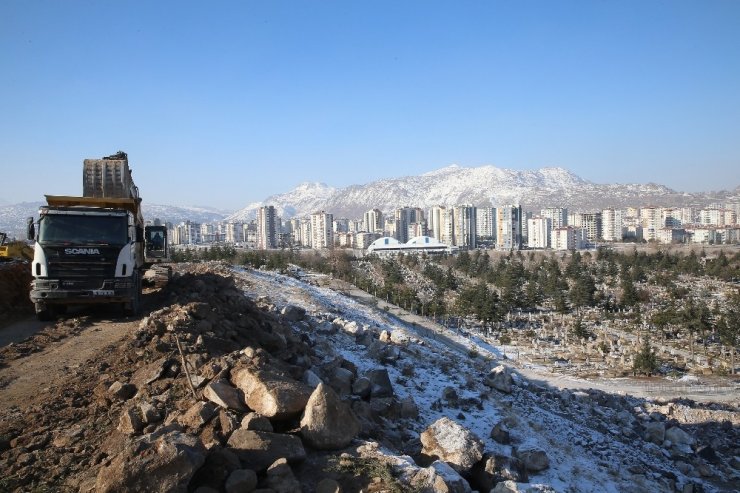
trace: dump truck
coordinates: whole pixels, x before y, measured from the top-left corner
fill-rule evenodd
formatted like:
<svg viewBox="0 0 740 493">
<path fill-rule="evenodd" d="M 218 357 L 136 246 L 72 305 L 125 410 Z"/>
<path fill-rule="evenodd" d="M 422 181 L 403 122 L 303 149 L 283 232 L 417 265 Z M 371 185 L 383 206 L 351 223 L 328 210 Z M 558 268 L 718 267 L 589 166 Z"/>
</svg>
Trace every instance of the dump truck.
<svg viewBox="0 0 740 493">
<path fill-rule="evenodd" d="M 31 268 L 33 278 L 30 295 L 37 317 L 44 321 L 53 319 L 57 314 L 65 312 L 69 305 L 101 303 L 118 304 L 126 316 L 137 314 L 140 309 L 143 273 L 147 265 L 145 226 L 141 210 L 141 198 L 132 178 L 126 153 L 121 152 L 101 159 L 85 159 L 83 163 L 83 196 L 63 196 L 45 195 L 47 204 L 40 208 L 38 221 L 29 220 L 28 237 L 36 240 Z M 167 260 L 166 229 L 163 233 L 164 246 L 157 249 L 161 261 Z"/>
</svg>

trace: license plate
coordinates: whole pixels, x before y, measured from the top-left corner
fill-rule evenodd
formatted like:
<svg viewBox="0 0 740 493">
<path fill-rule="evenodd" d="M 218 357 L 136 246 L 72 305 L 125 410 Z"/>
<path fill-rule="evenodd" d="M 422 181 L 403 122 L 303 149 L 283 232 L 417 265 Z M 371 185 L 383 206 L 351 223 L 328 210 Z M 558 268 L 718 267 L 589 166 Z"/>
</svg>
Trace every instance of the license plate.
<svg viewBox="0 0 740 493">
<path fill-rule="evenodd" d="M 114 295 L 114 291 L 112 290 L 93 290 L 92 293 L 95 296 L 112 296 Z"/>
</svg>

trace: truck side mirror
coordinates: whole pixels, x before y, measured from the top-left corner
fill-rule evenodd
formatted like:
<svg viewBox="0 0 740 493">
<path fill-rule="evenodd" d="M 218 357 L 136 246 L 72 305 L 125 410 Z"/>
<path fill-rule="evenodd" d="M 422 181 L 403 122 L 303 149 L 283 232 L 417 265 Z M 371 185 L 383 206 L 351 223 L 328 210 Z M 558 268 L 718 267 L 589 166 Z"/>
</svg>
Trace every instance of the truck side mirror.
<svg viewBox="0 0 740 493">
<path fill-rule="evenodd" d="M 35 228 L 34 219 L 33 217 L 29 217 L 28 219 L 27 217 L 27 239 L 30 240 L 35 240 Z"/>
<path fill-rule="evenodd" d="M 144 229 L 140 226 L 136 226 L 135 231 L 136 231 L 136 235 L 135 242 L 139 243 L 144 241 Z"/>
</svg>

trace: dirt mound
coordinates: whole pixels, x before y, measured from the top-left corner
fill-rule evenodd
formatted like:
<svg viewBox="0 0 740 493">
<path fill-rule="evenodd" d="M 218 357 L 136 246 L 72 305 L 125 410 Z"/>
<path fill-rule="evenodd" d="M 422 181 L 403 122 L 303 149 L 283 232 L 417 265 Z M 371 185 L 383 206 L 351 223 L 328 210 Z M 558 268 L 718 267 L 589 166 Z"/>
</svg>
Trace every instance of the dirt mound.
<svg viewBox="0 0 740 493">
<path fill-rule="evenodd" d="M 33 311 L 33 306 L 29 299 L 30 285 L 32 278 L 29 264 L 25 262 L 2 262 L 0 265 L 0 319 L 9 319 L 14 317 L 32 313 Z"/>
<path fill-rule="evenodd" d="M 149 306 L 150 314 L 135 323 L 138 327 L 120 341 L 103 349 L 94 357 L 65 368 L 68 378 L 53 380 L 37 376 L 38 395 L 21 404 L 7 408 L 0 416 L 0 467 L 5 473 L 0 482 L 0 491 L 26 491 L 36 489 L 54 491 L 93 491 L 101 488 L 99 473 L 116 469 L 136 440 L 159 433 L 172 435 L 172 427 L 207 444 L 206 463 L 192 479 L 190 486 L 221 484 L 212 477 L 223 472 L 223 449 L 227 436 L 222 428 L 228 420 L 241 420 L 241 415 L 223 411 L 204 423 L 193 417 L 192 408 L 208 408 L 208 404 L 193 396 L 190 380 L 208 381 L 225 377 L 246 364 L 299 378 L 313 361 L 313 349 L 274 313 L 246 298 L 227 268 L 217 264 L 180 266 L 173 279 L 159 294 L 160 305 Z M 84 344 L 86 333 L 94 331 L 105 321 L 62 319 L 55 325 L 58 331 L 70 330 L 67 340 Z M 329 455 L 321 452 L 309 460 L 308 475 L 336 475 L 329 470 Z M 7 361 L 23 361 L 34 356 L 7 350 L 4 355 Z M 297 429 L 297 422 L 276 423 L 275 434 Z M 41 346 L 52 344 L 47 334 L 32 337 L 28 344 Z M 133 470 L 136 466 L 128 461 L 126 468 Z M 357 481 L 348 474 L 346 481 Z M 244 355 L 248 348 L 252 356 Z"/>
</svg>

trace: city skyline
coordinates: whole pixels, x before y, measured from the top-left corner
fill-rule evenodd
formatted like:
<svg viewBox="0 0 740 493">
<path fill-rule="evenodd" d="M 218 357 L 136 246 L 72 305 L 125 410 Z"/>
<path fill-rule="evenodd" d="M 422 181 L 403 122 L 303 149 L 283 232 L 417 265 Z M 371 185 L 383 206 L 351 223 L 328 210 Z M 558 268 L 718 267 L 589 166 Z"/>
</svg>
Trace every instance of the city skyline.
<svg viewBox="0 0 740 493">
<path fill-rule="evenodd" d="M 79 165 L 84 158 L 105 156 L 120 149 L 129 153 L 136 180 L 147 203 L 201 205 L 234 210 L 312 180 L 343 187 L 401 175 L 417 175 L 452 164 L 531 170 L 549 166 L 563 167 L 594 183 L 658 183 L 683 192 L 710 191 L 737 187 L 740 158 L 736 128 L 740 128 L 740 63 L 740 3 L 727 1 L 654 3 L 636 2 L 533 2 L 525 5 L 502 2 L 374 2 L 370 4 L 228 2 L 215 7 L 185 2 L 69 3 L 39 2 L 7 2 L 0 6 L 0 61 L 5 69 L 0 80 L 3 186 L 0 204 L 39 200 L 46 194 L 78 195 Z"/>
</svg>

